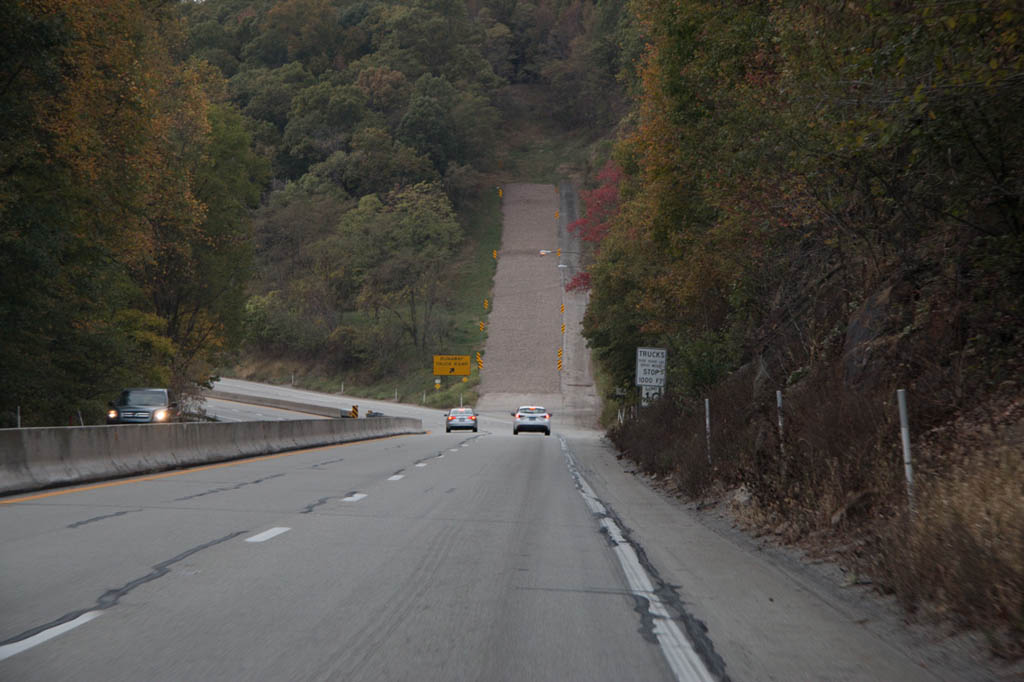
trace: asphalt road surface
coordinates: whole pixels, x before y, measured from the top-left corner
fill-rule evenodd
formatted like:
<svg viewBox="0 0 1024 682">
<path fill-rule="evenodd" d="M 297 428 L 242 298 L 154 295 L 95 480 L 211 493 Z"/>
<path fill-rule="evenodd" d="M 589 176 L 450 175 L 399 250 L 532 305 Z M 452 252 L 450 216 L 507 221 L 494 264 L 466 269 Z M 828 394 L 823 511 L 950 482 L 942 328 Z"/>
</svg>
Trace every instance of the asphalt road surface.
<svg viewBox="0 0 1024 682">
<path fill-rule="evenodd" d="M 595 430 L 597 403 L 586 347 L 578 333 L 587 295 L 562 293 L 560 280 L 578 266 L 565 225 L 576 208 L 572 187 L 506 186 L 505 231 L 485 363 L 479 433 L 443 433 L 443 411 L 362 399 L 359 408 L 422 419 L 430 433 L 298 451 L 0 500 L 0 680 L 736 680 L 974 681 L 1018 678 L 981 657 L 979 648 L 903 621 L 900 611 L 866 587 L 847 584 L 831 569 L 743 535 L 717 514 L 699 513 L 632 472 Z M 221 390 L 348 408 L 353 398 L 222 379 Z M 553 435 L 511 433 L 510 411 L 523 402 L 543 402 L 554 412 Z M 563 258 L 527 254 L 546 240 L 563 247 Z M 537 314 L 516 302 L 515 291 L 535 297 Z M 564 348 L 564 371 L 555 370 L 556 347 Z"/>
<path fill-rule="evenodd" d="M 900 629 L 898 619 L 876 611 L 872 596 L 861 591 L 842 594 L 808 573 L 701 523 L 694 515 L 627 472 L 595 434 L 557 426 L 554 436 L 512 433 L 496 414 L 479 433 L 433 433 L 313 449 L 0 500 L 0 680 L 42 680 L 959 680 L 988 678 Z"/>
<path fill-rule="evenodd" d="M 322 419 L 327 417 L 297 411 L 250 404 L 237 401 L 207 398 L 204 405 L 207 414 L 223 422 L 256 421 L 276 421 L 310 419 Z"/>
<path fill-rule="evenodd" d="M 614 552 L 577 488 L 558 437 L 436 433 L 317 449 L 2 500 L 0 532 L 0 680 L 559 679 L 674 679 L 658 644 L 654 643 Z"/>
</svg>

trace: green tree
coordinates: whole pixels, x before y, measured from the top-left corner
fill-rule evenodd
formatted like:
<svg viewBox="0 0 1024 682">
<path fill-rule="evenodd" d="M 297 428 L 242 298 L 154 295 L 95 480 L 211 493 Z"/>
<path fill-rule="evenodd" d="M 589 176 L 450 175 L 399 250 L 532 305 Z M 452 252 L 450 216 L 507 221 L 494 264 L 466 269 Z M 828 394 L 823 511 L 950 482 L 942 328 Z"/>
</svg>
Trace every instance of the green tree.
<svg viewBox="0 0 1024 682">
<path fill-rule="evenodd" d="M 384 203 L 373 194 L 363 198 L 357 207 L 344 215 L 339 227 L 338 238 L 345 247 L 351 271 L 359 284 L 359 301 L 361 307 L 376 314 L 384 313 L 398 321 L 414 346 L 425 352 L 435 332 L 438 308 L 444 302 L 450 262 L 462 238 L 462 232 L 447 198 L 438 185 L 422 183 L 392 193 Z"/>
<path fill-rule="evenodd" d="M 289 166 L 297 168 L 308 168 L 311 164 L 323 161 L 334 152 L 345 148 L 352 131 L 363 118 L 366 112 L 366 99 L 362 90 L 354 86 L 336 86 L 326 82 L 321 82 L 298 93 L 294 98 L 282 140 L 290 160 Z"/>
<path fill-rule="evenodd" d="M 353 135 L 350 152 L 338 151 L 321 164 L 315 164 L 301 181 L 304 188 L 311 192 L 318 192 L 330 187 L 341 188 L 351 196 L 360 197 L 370 194 L 384 194 L 396 188 L 433 180 L 438 178 L 429 158 L 407 145 L 393 140 L 386 130 L 378 128 L 364 128 Z"/>
</svg>

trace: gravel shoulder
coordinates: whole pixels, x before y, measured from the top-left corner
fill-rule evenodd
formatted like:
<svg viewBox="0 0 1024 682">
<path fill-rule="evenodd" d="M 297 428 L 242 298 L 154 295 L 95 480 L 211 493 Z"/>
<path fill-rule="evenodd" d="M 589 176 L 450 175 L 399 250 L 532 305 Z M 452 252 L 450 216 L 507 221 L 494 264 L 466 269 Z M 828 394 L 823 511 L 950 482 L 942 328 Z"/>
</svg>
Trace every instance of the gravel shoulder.
<svg viewBox="0 0 1024 682">
<path fill-rule="evenodd" d="M 558 265 L 558 219 L 559 197 L 554 186 L 535 184 L 509 184 L 503 188 L 503 234 L 494 287 L 480 388 L 481 398 L 477 407 L 481 413 L 507 414 L 522 403 L 542 404 L 558 414 L 563 406 L 559 373 L 557 368 L 558 350 L 561 346 L 561 274 Z"/>
</svg>

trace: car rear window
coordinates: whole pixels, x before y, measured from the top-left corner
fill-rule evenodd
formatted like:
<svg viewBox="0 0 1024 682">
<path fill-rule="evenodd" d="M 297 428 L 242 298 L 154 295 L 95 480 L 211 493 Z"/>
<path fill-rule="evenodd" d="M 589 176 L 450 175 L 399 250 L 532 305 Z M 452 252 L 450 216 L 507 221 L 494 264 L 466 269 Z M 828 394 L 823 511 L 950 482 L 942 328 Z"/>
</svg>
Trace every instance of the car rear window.
<svg viewBox="0 0 1024 682">
<path fill-rule="evenodd" d="M 521 407 L 519 410 L 520 413 L 527 414 L 541 414 L 546 413 L 545 408 L 541 407 Z"/>
<path fill-rule="evenodd" d="M 452 409 L 450 413 L 454 415 L 463 414 L 473 414 L 472 409 L 465 408 L 467 409 Z"/>
</svg>

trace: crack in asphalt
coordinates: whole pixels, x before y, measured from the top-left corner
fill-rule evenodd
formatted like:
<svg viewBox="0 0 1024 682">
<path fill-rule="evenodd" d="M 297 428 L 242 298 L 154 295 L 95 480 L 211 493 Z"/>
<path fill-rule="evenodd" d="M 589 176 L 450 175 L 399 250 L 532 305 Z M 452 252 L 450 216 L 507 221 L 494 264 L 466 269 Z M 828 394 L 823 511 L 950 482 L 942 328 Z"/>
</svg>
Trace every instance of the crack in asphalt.
<svg viewBox="0 0 1024 682">
<path fill-rule="evenodd" d="M 716 651 L 708 633 L 708 628 L 703 622 L 688 612 L 676 586 L 666 583 L 651 562 L 644 549 L 634 538 L 631 531 L 608 504 L 596 497 L 596 493 L 585 489 L 582 476 L 568 448 L 568 444 L 563 440 L 563 452 L 576 487 L 588 504 L 595 519 L 606 520 L 615 524 L 621 537 L 633 551 L 652 584 L 654 594 L 672 615 L 672 619 L 682 626 L 691 646 L 713 676 L 721 682 L 730 682 L 725 670 L 725 662 Z M 657 642 L 654 628 L 658 617 L 650 611 L 650 599 L 632 592 L 635 603 L 634 609 L 641 617 L 640 635 L 647 641 Z M 605 538 L 611 547 L 618 547 L 621 543 L 612 537 L 607 526 L 603 523 L 598 530 Z"/>
<path fill-rule="evenodd" d="M 66 526 L 66 528 L 73 529 L 91 523 L 107 519 L 125 515 L 131 513 L 144 511 L 140 508 L 138 509 L 125 510 L 95 517 L 72 523 Z"/>
<path fill-rule="evenodd" d="M 650 600 L 643 596 L 630 591 L 630 595 L 634 601 L 634 611 L 639 615 L 641 622 L 641 626 L 639 629 L 641 636 L 646 642 L 657 645 L 660 644 L 654 631 L 655 623 L 655 616 L 651 611 Z"/>
<path fill-rule="evenodd" d="M 324 504 L 328 501 L 332 499 L 337 499 L 334 497 L 323 497 L 316 502 L 309 505 L 299 512 L 303 514 L 308 514 L 312 512 L 315 508 Z"/>
<path fill-rule="evenodd" d="M 310 466 L 309 469 L 318 469 L 330 464 L 332 464 L 344 461 L 344 458 L 336 458 L 338 459 L 329 460 Z"/>
<path fill-rule="evenodd" d="M 685 603 L 678 593 L 678 587 L 665 582 L 651 562 L 644 548 L 632 537 L 632 532 L 606 503 L 606 517 L 612 520 L 618 525 L 622 536 L 635 553 L 640 564 L 649 577 L 654 587 L 653 592 L 674 615 L 673 619 L 682 625 L 685 633 L 695 651 L 705 663 L 709 672 L 722 682 L 729 682 L 729 678 L 725 671 L 725 662 L 716 651 L 708 633 L 707 625 L 687 611 Z M 649 624 L 645 619 L 643 626 L 645 630 L 649 627 L 653 636 L 653 627 L 656 617 L 650 613 Z M 613 539 L 609 538 L 611 544 L 618 544 Z M 645 597 L 644 602 L 649 603 Z"/>
<path fill-rule="evenodd" d="M 272 479 L 285 476 L 283 472 L 250 481 L 244 482 L 231 486 L 213 489 L 200 493 L 179 498 L 176 498 L 172 501 L 185 501 L 213 494 L 235 490 L 251 485 L 255 485 Z"/>
<path fill-rule="evenodd" d="M 194 547 L 153 566 L 151 572 L 133 580 L 120 587 L 107 590 L 97 598 L 95 606 L 70 612 L 48 623 L 33 628 L 0 642 L 0 646 L 4 646 L 22 641 L 43 632 L 74 620 L 89 612 L 107 610 L 117 605 L 122 598 L 140 586 L 156 580 L 168 574 L 172 566 L 204 550 L 220 544 L 244 534 L 250 531 L 237 531 Z"/>
</svg>

